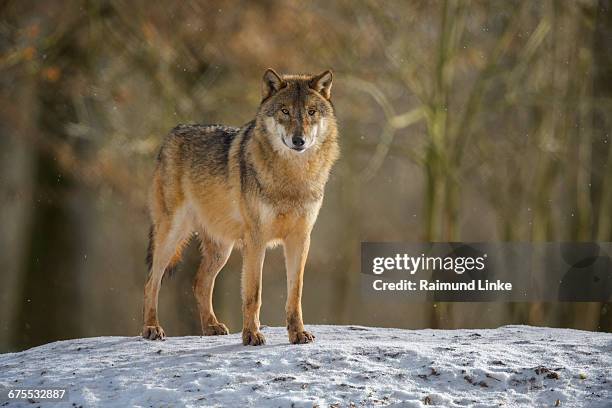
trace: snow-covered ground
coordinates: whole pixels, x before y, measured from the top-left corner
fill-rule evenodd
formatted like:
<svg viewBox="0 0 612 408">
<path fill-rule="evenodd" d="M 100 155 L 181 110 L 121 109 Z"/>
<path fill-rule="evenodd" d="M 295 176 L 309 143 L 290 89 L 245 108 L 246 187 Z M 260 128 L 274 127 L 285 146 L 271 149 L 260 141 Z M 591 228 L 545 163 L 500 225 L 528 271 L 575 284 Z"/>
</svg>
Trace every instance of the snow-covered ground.
<svg viewBox="0 0 612 408">
<path fill-rule="evenodd" d="M 0 401 L 0 406 L 95 406 L 128 407 L 134 406 L 305 407 L 385 406 L 414 407 L 433 405 L 448 407 L 540 407 L 612 407 L 612 334 L 521 326 L 511 326 L 490 330 L 408 330 L 342 326 L 308 326 L 316 336 L 316 343 L 305 345 L 289 345 L 284 328 L 263 328 L 268 344 L 258 347 L 242 347 L 240 334 L 212 337 L 170 337 L 164 342 L 147 341 L 137 337 L 102 337 L 56 342 L 18 353 L 0 355 L 0 386 L 22 389 L 68 387 L 68 400 L 61 403 L 31 404 L 39 401 L 8 402 Z"/>
</svg>

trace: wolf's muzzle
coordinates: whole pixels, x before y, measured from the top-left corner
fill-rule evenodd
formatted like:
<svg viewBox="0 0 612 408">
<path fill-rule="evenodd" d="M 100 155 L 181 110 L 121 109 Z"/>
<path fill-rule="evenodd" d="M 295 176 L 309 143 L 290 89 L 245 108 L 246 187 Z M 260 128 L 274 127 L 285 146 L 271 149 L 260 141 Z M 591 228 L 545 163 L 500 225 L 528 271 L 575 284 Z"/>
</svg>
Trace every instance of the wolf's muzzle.
<svg viewBox="0 0 612 408">
<path fill-rule="evenodd" d="M 292 139 L 292 148 L 303 148 L 305 144 L 305 140 L 303 137 L 299 136 L 293 136 Z"/>
<path fill-rule="evenodd" d="M 301 136 L 293 136 L 291 139 L 291 143 L 289 143 L 284 139 L 286 138 L 282 138 L 283 143 L 289 148 L 293 150 L 298 152 L 302 152 L 306 150 L 307 146 L 306 145 L 306 140 Z"/>
</svg>

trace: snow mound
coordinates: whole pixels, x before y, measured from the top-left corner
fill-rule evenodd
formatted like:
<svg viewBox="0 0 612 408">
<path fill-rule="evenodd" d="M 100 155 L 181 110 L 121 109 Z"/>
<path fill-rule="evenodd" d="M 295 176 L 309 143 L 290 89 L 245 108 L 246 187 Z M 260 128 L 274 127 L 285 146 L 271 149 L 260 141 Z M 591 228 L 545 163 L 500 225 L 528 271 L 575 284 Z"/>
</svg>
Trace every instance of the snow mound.
<svg viewBox="0 0 612 408">
<path fill-rule="evenodd" d="M 150 342 L 137 337 L 101 337 L 56 342 L 18 353 L 0 355 L 0 387 L 19 388 L 68 388 L 68 399 L 52 406 L 79 407 L 219 406 L 296 407 L 394 406 L 399 407 L 442 406 L 446 407 L 539 406 L 583 407 L 612 407 L 612 334 L 560 329 L 511 326 L 487 330 L 408 330 L 345 326 L 308 326 L 316 336 L 316 343 L 305 345 L 290 345 L 284 328 L 262 328 L 268 344 L 258 347 L 242 347 L 240 334 L 212 337 L 169 337 L 165 342 Z M 0 405 L 33 406 L 36 400 L 6 403 L 4 399 Z"/>
</svg>

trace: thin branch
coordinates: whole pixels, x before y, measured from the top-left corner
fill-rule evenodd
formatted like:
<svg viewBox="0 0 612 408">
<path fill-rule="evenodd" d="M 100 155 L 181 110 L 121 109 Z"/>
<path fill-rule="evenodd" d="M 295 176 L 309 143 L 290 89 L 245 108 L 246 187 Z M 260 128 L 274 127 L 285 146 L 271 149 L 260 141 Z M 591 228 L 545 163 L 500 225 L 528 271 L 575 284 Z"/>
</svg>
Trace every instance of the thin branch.
<svg viewBox="0 0 612 408">
<path fill-rule="evenodd" d="M 423 109 L 417 108 L 403 114 L 397 115 L 391 103 L 383 92 L 377 86 L 370 82 L 354 77 L 350 77 L 346 80 L 355 87 L 369 94 L 377 103 L 382 108 L 385 118 L 385 124 L 381 132 L 379 142 L 374 153 L 368 162 L 368 164 L 361 174 L 361 178 L 365 181 L 370 180 L 380 168 L 387 156 L 397 130 L 402 129 L 417 123 L 425 117 Z M 415 154 L 412 158 L 417 163 L 421 161 Z"/>
</svg>

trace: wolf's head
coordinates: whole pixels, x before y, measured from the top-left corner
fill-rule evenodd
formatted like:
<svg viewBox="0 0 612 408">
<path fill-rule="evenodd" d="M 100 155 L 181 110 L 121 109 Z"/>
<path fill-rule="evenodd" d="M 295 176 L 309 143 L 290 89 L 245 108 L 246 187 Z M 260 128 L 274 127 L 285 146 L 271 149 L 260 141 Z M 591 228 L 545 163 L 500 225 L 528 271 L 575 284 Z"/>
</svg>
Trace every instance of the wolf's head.
<svg viewBox="0 0 612 408">
<path fill-rule="evenodd" d="M 292 154 L 303 153 L 323 142 L 335 126 L 335 120 L 333 107 L 330 101 L 332 81 L 332 74 L 329 70 L 315 76 L 305 75 L 288 75 L 280 76 L 273 69 L 268 69 L 263 76 L 262 97 L 263 97 L 258 115 L 272 147 L 278 152 Z"/>
</svg>

